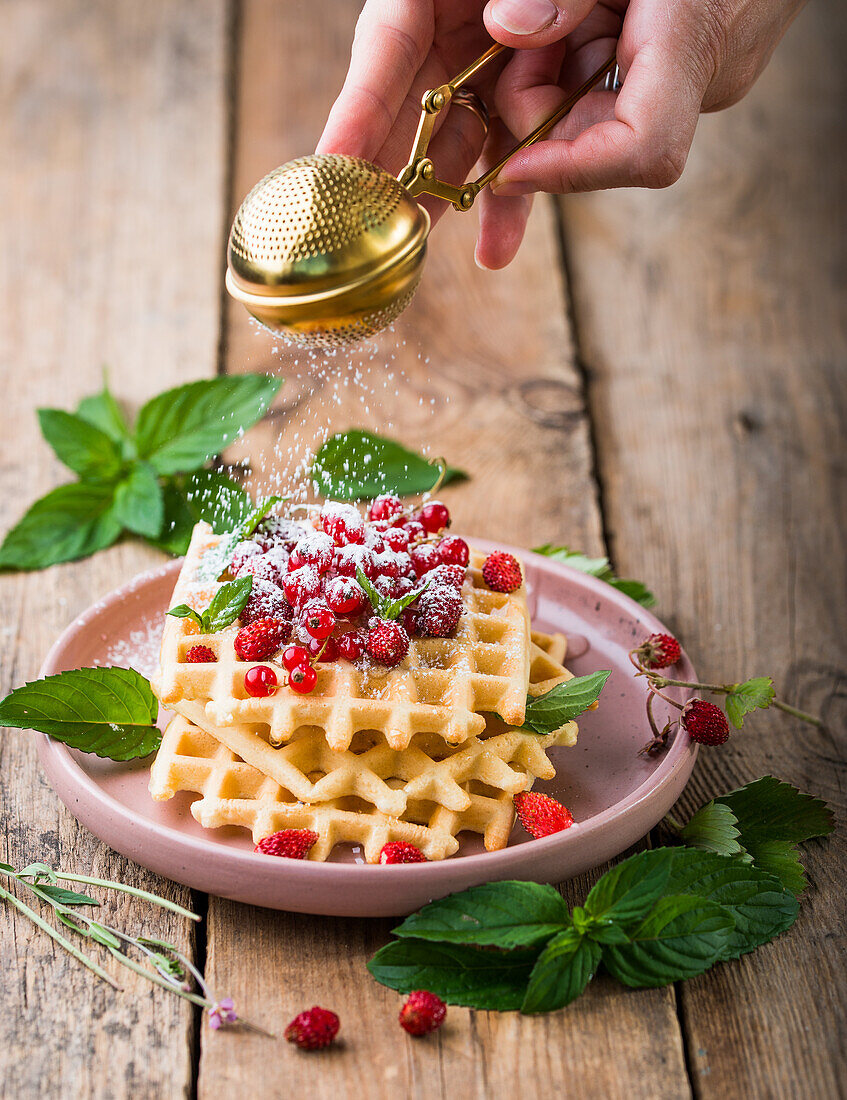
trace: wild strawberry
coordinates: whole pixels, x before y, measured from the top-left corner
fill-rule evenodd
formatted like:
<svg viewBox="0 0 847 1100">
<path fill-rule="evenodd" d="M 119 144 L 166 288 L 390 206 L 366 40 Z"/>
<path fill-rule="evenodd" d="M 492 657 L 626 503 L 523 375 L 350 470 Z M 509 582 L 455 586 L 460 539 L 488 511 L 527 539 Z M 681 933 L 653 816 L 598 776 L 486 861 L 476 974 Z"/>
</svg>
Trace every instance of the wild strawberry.
<svg viewBox="0 0 847 1100">
<path fill-rule="evenodd" d="M 427 574 L 426 579 L 430 582 L 430 586 L 434 588 L 438 585 L 446 585 L 460 591 L 464 583 L 466 572 L 465 568 L 459 565 L 447 565 L 441 564 Z"/>
<path fill-rule="evenodd" d="M 396 621 L 379 620 L 375 626 L 369 630 L 366 639 L 366 646 L 368 654 L 378 662 L 390 667 L 396 666 L 404 659 L 408 652 L 410 641 L 409 636 L 405 629 Z"/>
<path fill-rule="evenodd" d="M 339 1030 L 339 1017 L 329 1010 L 314 1005 L 310 1010 L 302 1012 L 292 1020 L 285 1030 L 285 1039 L 304 1050 L 313 1050 L 325 1048 L 333 1042 Z"/>
<path fill-rule="evenodd" d="M 317 570 L 314 566 L 308 565 L 289 573 L 283 580 L 283 591 L 287 600 L 292 607 L 300 607 L 307 601 L 318 596 L 321 589 L 321 577 Z"/>
<path fill-rule="evenodd" d="M 234 550 L 229 569 L 232 574 L 237 577 L 242 575 L 241 570 L 248 559 L 252 557 L 259 556 L 263 553 L 262 547 L 252 540 L 247 540 L 239 543 Z"/>
<path fill-rule="evenodd" d="M 514 807 L 521 825 L 531 836 L 538 839 L 566 829 L 575 823 L 569 810 L 559 802 L 540 792 L 527 791 L 516 794 L 514 798 Z"/>
<path fill-rule="evenodd" d="M 346 615 L 354 615 L 363 610 L 367 602 L 367 597 L 357 581 L 349 577 L 334 577 L 327 582 L 324 589 L 324 597 L 330 609 L 337 614 Z"/>
<path fill-rule="evenodd" d="M 422 506 L 416 518 L 428 532 L 434 534 L 439 532 L 450 525 L 450 513 L 446 506 L 438 501 L 429 501 Z"/>
<path fill-rule="evenodd" d="M 362 543 L 365 538 L 365 523 L 357 508 L 350 504 L 328 502 L 324 507 L 320 515 L 319 520 L 322 530 L 329 535 L 337 546 L 341 546 L 353 543 Z"/>
<path fill-rule="evenodd" d="M 262 618 L 241 629 L 234 640 L 234 647 L 236 655 L 240 660 L 253 662 L 263 660 L 277 652 L 291 637 L 291 624 L 287 621 L 274 618 Z"/>
<path fill-rule="evenodd" d="M 275 833 L 261 839 L 254 847 L 254 851 L 267 855 L 297 859 L 304 859 L 318 839 L 318 834 L 308 829 L 286 829 Z"/>
<path fill-rule="evenodd" d="M 391 521 L 403 512 L 403 505 L 401 500 L 397 497 L 393 495 L 384 494 L 375 498 L 368 508 L 368 519 L 375 521 Z"/>
<path fill-rule="evenodd" d="M 280 588 L 288 570 L 289 555 L 283 548 L 274 548 L 267 552 L 245 557 L 236 572 L 235 566 L 231 566 L 231 572 L 238 577 L 242 577 L 249 573 L 255 578 L 264 580 Z"/>
<path fill-rule="evenodd" d="M 210 663 L 218 661 L 214 651 L 207 646 L 201 645 L 195 645 L 190 648 L 185 655 L 185 661 L 188 663 Z"/>
<path fill-rule="evenodd" d="M 484 581 L 490 589 L 504 593 L 512 593 L 522 586 L 523 580 L 520 564 L 514 556 L 505 552 L 495 551 L 486 558 L 482 571 Z"/>
<path fill-rule="evenodd" d="M 254 578 L 250 596 L 245 606 L 240 613 L 239 617 L 242 625 L 248 625 L 261 618 L 273 618 L 290 620 L 292 616 L 292 610 L 281 589 L 269 582 L 258 578 Z"/>
<path fill-rule="evenodd" d="M 337 638 L 337 645 L 339 653 L 342 657 L 351 662 L 360 658 L 365 650 L 365 640 L 364 636 L 356 631 L 348 631 Z"/>
<path fill-rule="evenodd" d="M 661 669 L 675 664 L 681 659 L 681 648 L 679 642 L 672 636 L 667 634 L 653 633 L 634 651 L 642 664 L 649 669 Z"/>
<path fill-rule="evenodd" d="M 399 1017 L 400 1026 L 408 1033 L 414 1036 L 421 1036 L 437 1030 L 444 1022 L 447 1011 L 445 1003 L 436 995 L 427 991 L 412 991 L 400 1010 Z"/>
<path fill-rule="evenodd" d="M 447 535 L 436 544 L 442 562 L 446 565 L 456 565 L 464 567 L 468 565 L 470 554 L 468 544 L 461 537 Z"/>
<path fill-rule="evenodd" d="M 290 645 L 283 650 L 280 660 L 284 668 L 289 672 L 299 665 L 308 665 L 310 658 L 310 654 L 307 648 L 301 645 Z"/>
<path fill-rule="evenodd" d="M 417 616 L 417 612 L 411 607 L 407 607 L 401 613 L 398 620 L 409 635 L 410 637 L 420 637 L 421 635 L 418 625 Z"/>
<path fill-rule="evenodd" d="M 403 529 L 398 527 L 394 527 L 383 532 L 382 537 L 386 545 L 391 549 L 397 552 L 407 551 L 409 544 L 409 533 Z"/>
<path fill-rule="evenodd" d="M 304 535 L 299 539 L 291 554 L 289 561 L 289 571 L 294 571 L 308 565 L 312 566 L 320 573 L 326 573 L 332 565 L 334 546 L 333 539 L 327 534 L 321 531 L 315 531 Z"/>
<path fill-rule="evenodd" d="M 691 739 L 697 743 L 712 746 L 726 743 L 730 734 L 728 722 L 722 710 L 714 703 L 700 699 L 692 699 L 684 706 L 680 719 L 681 726 L 688 732 Z"/>
<path fill-rule="evenodd" d="M 331 637 L 323 639 L 311 638 L 306 647 L 311 659 L 319 661 L 321 663 L 330 663 L 338 659 L 339 653 L 338 645 L 335 639 Z"/>
<path fill-rule="evenodd" d="M 325 639 L 332 633 L 337 621 L 336 617 L 332 610 L 324 604 L 315 601 L 308 604 L 304 609 L 299 621 L 309 635 L 316 639 Z"/>
<path fill-rule="evenodd" d="M 299 524 L 295 521 L 285 517 L 277 516 L 269 516 L 260 523 L 252 538 L 260 547 L 264 553 L 275 547 L 281 547 L 290 552 L 303 533 Z"/>
<path fill-rule="evenodd" d="M 303 664 L 297 666 L 289 672 L 288 685 L 295 693 L 303 695 L 311 693 L 316 685 L 317 679 L 317 671 L 309 664 Z"/>
<path fill-rule="evenodd" d="M 434 545 L 430 544 L 422 544 L 411 549 L 410 556 L 415 573 L 420 578 L 441 564 L 441 560 L 438 551 Z"/>
<path fill-rule="evenodd" d="M 264 665 L 258 665 L 250 667 L 244 674 L 244 686 L 248 696 L 260 698 L 272 695 L 276 689 L 278 681 L 274 670 Z"/>
<path fill-rule="evenodd" d="M 419 597 L 417 609 L 417 630 L 423 637 L 448 637 L 456 629 L 463 610 L 462 598 L 453 586 L 441 585 L 431 586 Z"/>
<path fill-rule="evenodd" d="M 402 864 L 426 862 L 428 861 L 419 848 L 409 843 L 403 842 L 389 842 L 382 847 L 379 857 L 379 864 Z"/>
</svg>

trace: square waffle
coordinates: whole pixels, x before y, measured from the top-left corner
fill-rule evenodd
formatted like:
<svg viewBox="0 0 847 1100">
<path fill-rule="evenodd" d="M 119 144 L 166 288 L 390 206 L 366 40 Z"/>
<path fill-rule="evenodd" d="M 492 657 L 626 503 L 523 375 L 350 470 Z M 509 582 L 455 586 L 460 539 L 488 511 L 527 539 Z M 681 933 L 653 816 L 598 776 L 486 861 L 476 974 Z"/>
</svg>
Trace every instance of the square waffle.
<svg viewBox="0 0 847 1100">
<path fill-rule="evenodd" d="M 524 720 L 531 661 L 530 628 L 524 587 L 509 595 L 491 591 L 483 584 L 481 568 L 485 556 L 474 552 L 462 592 L 464 610 L 454 638 L 412 640 L 407 658 L 395 668 L 360 668 L 343 660 L 317 666 L 318 682 L 310 695 L 298 695 L 283 685 L 270 698 L 249 698 L 242 683 L 246 664 L 236 657 L 233 644 L 238 624 L 212 635 L 199 635 L 190 620 L 166 618 L 159 670 L 152 684 L 162 703 L 208 730 L 248 726 L 274 746 L 289 742 L 302 726 L 321 729 L 331 750 L 347 750 L 358 731 L 380 731 L 392 749 L 407 748 L 417 733 L 438 734 L 451 744 L 458 744 L 485 731 L 484 711 L 498 714 L 510 725 L 520 726 Z M 221 541 L 206 523 L 197 524 L 171 603 L 185 603 L 199 610 L 207 606 L 220 583 L 201 581 L 203 560 Z M 208 646 L 216 655 L 215 663 L 187 663 L 186 650 L 197 644 Z M 271 662 L 264 662 L 274 668 L 282 685 L 285 671 Z"/>
</svg>

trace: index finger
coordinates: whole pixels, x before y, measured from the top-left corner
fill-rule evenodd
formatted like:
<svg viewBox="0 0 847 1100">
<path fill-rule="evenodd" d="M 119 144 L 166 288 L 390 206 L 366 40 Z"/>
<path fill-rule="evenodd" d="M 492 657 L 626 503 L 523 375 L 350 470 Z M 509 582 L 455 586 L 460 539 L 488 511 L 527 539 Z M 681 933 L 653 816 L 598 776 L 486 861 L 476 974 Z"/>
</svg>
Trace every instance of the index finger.
<svg viewBox="0 0 847 1100">
<path fill-rule="evenodd" d="M 320 153 L 338 152 L 374 160 L 385 142 L 418 72 L 432 45 L 434 33 L 434 15 L 431 0 L 416 0 L 415 4 L 401 0 L 368 0 L 358 20 L 351 55 L 351 63 L 341 91 L 332 108 L 316 149 Z"/>
</svg>

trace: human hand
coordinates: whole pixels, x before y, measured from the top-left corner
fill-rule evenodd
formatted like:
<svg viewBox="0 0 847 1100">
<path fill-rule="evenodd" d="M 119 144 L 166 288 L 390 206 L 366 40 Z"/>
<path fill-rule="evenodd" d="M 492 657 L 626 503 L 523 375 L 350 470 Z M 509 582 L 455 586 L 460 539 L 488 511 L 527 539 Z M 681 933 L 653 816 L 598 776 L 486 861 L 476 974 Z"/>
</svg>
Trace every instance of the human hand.
<svg viewBox="0 0 847 1100">
<path fill-rule="evenodd" d="M 527 0 L 368 0 L 359 20 L 348 77 L 329 118 L 317 151 L 346 152 L 373 160 L 396 174 L 406 161 L 417 124 L 422 93 L 452 76 L 486 48 L 492 37 L 517 51 L 475 87 L 498 114 L 484 147 L 481 125 L 469 111 L 449 110 L 429 151 L 442 179 L 462 183 L 481 151 L 483 165 L 492 162 L 544 119 L 616 49 L 623 82 L 620 93 L 594 89 L 543 140 L 513 156 L 493 184 L 479 195 L 480 226 L 475 257 L 482 267 L 501 268 L 513 258 L 523 235 L 532 191 L 564 193 L 620 186 L 667 187 L 682 173 L 700 112 L 721 109 L 739 100 L 754 83 L 803 0 Z M 437 217 L 444 205 L 429 202 L 430 211 Z"/>
</svg>

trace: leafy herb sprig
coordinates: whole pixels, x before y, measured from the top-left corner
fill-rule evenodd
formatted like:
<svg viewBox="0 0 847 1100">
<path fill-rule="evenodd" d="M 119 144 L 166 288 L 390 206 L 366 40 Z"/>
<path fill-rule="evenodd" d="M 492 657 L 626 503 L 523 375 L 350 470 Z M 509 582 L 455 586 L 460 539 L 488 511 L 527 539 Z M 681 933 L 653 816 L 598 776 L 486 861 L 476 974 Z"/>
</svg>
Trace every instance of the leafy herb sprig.
<svg viewBox="0 0 847 1100">
<path fill-rule="evenodd" d="M 60 923 L 81 937 L 105 947 L 120 964 L 154 984 L 202 1008 L 207 1012 L 209 1025 L 214 1029 L 239 1021 L 242 1027 L 268 1035 L 269 1033 L 237 1016 L 231 998 L 218 999 L 213 996 L 202 974 L 177 946 L 162 939 L 133 935 L 94 918 L 86 911 L 99 906 L 100 902 L 91 896 L 59 886 L 60 880 L 86 884 L 127 893 L 194 921 L 199 921 L 200 917 L 169 899 L 113 881 L 55 871 L 43 863 L 35 863 L 18 872 L 7 863 L 0 863 L 0 873 L 28 890 L 38 899 L 53 909 Z M 41 915 L 6 888 L 0 886 L 0 898 L 30 920 L 85 967 L 115 989 L 122 991 L 116 980 L 90 956 L 81 951 L 70 939 L 47 922 Z M 142 963 L 131 956 L 131 949 L 141 954 Z"/>
<path fill-rule="evenodd" d="M 374 586 L 360 567 L 357 567 L 357 580 L 367 596 L 375 612 L 380 619 L 391 621 L 397 619 L 405 608 L 417 599 L 429 586 L 430 582 L 426 582 L 421 587 L 395 599 L 383 596 Z"/>
<path fill-rule="evenodd" d="M 398 938 L 377 952 L 367 966 L 377 981 L 402 993 L 426 988 L 450 1003 L 477 1008 L 537 1013 L 563 1008 L 579 996 L 601 966 L 628 987 L 658 987 L 701 974 L 718 962 L 734 959 L 771 940 L 791 926 L 798 914 L 797 842 L 831 832 L 833 819 L 825 804 L 767 776 L 714 802 L 729 808 L 734 820 L 731 852 L 724 833 L 713 827 L 720 817 L 706 806 L 686 825 L 688 846 L 644 851 L 611 868 L 592 888 L 583 905 L 570 910 L 555 888 L 528 882 L 489 883 L 436 901 L 406 919 L 393 933 Z"/>
<path fill-rule="evenodd" d="M 154 545 L 171 553 L 184 553 L 193 525 L 199 519 L 207 519 L 217 531 L 244 520 L 252 507 L 248 496 L 234 481 L 218 471 L 204 468 L 208 461 L 261 417 L 280 388 L 281 380 L 259 374 L 244 374 L 194 382 L 166 391 L 144 404 L 131 427 L 105 381 L 101 393 L 82 400 L 74 412 L 42 408 L 38 413 L 42 434 L 62 463 L 77 475 L 78 481 L 58 487 L 37 501 L 6 535 L 0 547 L 0 569 L 33 570 L 90 555 L 113 544 L 125 531 L 142 537 Z"/>
<path fill-rule="evenodd" d="M 577 717 L 595 704 L 612 670 L 600 670 L 585 676 L 573 678 L 557 685 L 547 693 L 537 697 L 527 696 L 524 728 L 546 736 Z"/>
<path fill-rule="evenodd" d="M 656 605 L 656 598 L 642 581 L 618 578 L 614 573 L 607 557 L 589 557 L 564 545 L 554 545 L 549 543 L 533 548 L 533 552 L 553 559 L 587 574 L 594 576 L 627 595 L 646 608 Z"/>
<path fill-rule="evenodd" d="M 185 604 L 178 605 L 168 610 L 167 614 L 177 618 L 187 618 L 193 620 L 203 634 L 217 633 L 223 630 L 235 621 L 250 598 L 253 579 L 252 575 L 248 574 L 233 581 L 222 584 L 213 597 L 208 607 L 200 612 Z"/>
<path fill-rule="evenodd" d="M 337 499 L 354 501 L 372 498 L 382 493 L 393 492 L 401 495 L 413 495 L 433 490 L 434 486 L 468 477 L 464 471 L 446 465 L 440 470 L 441 460 L 430 460 L 394 440 L 364 430 L 352 429 L 329 437 L 314 455 L 311 471 L 316 492 Z"/>
</svg>

